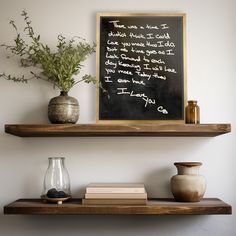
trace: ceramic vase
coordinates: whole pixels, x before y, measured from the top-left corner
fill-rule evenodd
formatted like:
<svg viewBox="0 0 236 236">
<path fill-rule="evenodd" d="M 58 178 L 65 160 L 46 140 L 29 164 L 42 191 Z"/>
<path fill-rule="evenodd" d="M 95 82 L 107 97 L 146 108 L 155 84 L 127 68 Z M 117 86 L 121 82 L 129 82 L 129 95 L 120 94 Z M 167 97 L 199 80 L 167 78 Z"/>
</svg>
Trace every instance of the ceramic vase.
<svg viewBox="0 0 236 236">
<path fill-rule="evenodd" d="M 203 163 L 197 162 L 178 162 L 173 164 L 177 167 L 178 173 L 178 174 L 172 177 L 171 180 L 171 190 L 174 197 L 176 201 L 185 202 L 198 202 L 202 199 L 206 189 L 206 182 L 204 177 L 198 174 L 199 170 L 199 169 L 202 164 Z"/>
<path fill-rule="evenodd" d="M 78 121 L 79 115 L 79 104 L 76 98 L 68 96 L 67 92 L 62 91 L 59 96 L 52 98 L 49 103 L 48 108 L 48 117 L 51 123 L 56 124 L 65 124 L 69 123 L 74 124 Z"/>
</svg>

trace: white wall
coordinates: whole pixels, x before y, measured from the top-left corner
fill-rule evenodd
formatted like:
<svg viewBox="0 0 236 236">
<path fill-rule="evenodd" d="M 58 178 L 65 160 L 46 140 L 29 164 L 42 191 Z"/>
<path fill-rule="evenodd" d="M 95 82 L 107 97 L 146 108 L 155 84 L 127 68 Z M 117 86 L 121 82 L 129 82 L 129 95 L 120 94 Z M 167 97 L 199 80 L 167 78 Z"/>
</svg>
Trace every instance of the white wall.
<svg viewBox="0 0 236 236">
<path fill-rule="evenodd" d="M 8 24 L 8 20 L 13 18 L 22 25 L 20 14 L 23 9 L 27 9 L 33 22 L 35 28 L 40 33 L 43 40 L 51 45 L 55 44 L 56 36 L 61 33 L 68 37 L 78 35 L 85 38 L 91 42 L 95 39 L 95 13 L 107 11 L 126 12 L 187 12 L 188 89 L 188 99 L 198 99 L 201 109 L 201 123 L 231 123 L 233 127 L 233 133 L 213 138 L 117 138 L 21 138 L 4 134 L 4 123 L 47 123 L 47 105 L 50 98 L 59 93 L 45 83 L 38 81 L 23 85 L 1 80 L 0 85 L 0 204 L 1 208 L 0 223 L 0 235 L 9 236 L 49 235 L 118 236 L 122 235 L 137 236 L 166 235 L 170 236 L 219 235 L 231 236 L 236 235 L 235 220 L 235 214 L 228 216 L 169 216 L 165 217 L 149 216 L 8 216 L 2 214 L 3 206 L 18 198 L 28 198 L 39 197 L 41 193 L 44 174 L 47 167 L 47 157 L 52 156 L 65 156 L 67 167 L 70 173 L 72 188 L 74 196 L 82 196 L 85 185 L 91 182 L 143 182 L 147 185 L 149 196 L 154 197 L 170 197 L 169 180 L 176 172 L 173 162 L 178 161 L 203 161 L 201 172 L 207 179 L 207 189 L 205 197 L 219 197 L 236 208 L 236 192 L 235 187 L 236 173 L 235 144 L 236 136 L 234 129 L 236 122 L 236 111 L 235 107 L 236 95 L 235 91 L 236 83 L 235 77 L 236 59 L 235 54 L 236 30 L 236 0 L 144 0 L 131 0 L 121 1 L 101 0 L 97 1 L 87 0 L 48 1 L 24 0 L 0 0 L 0 42 L 10 42 L 13 37 L 13 31 Z M 82 84 L 72 90 L 71 94 L 79 99 L 81 107 L 80 123 L 90 123 L 95 121 L 95 104 L 94 87 Z M 21 72 L 11 60 L 6 60 L 6 51 L 0 50 L 0 72 L 4 71 L 14 73 Z M 95 55 L 87 62 L 85 71 L 95 74 Z"/>
</svg>

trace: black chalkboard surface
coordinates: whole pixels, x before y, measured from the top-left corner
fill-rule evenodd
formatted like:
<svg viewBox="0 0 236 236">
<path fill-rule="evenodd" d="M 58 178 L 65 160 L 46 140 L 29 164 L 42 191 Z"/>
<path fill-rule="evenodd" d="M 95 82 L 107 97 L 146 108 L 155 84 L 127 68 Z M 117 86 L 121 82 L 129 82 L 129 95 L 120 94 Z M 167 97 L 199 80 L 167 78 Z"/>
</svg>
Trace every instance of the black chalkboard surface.
<svg viewBox="0 0 236 236">
<path fill-rule="evenodd" d="M 126 123 L 156 121 L 170 121 L 174 123 L 184 122 L 184 111 L 186 99 L 185 52 L 185 14 L 150 14 L 98 13 L 97 18 L 97 75 L 100 81 L 101 86 L 98 90 L 98 97 L 97 122 Z"/>
</svg>

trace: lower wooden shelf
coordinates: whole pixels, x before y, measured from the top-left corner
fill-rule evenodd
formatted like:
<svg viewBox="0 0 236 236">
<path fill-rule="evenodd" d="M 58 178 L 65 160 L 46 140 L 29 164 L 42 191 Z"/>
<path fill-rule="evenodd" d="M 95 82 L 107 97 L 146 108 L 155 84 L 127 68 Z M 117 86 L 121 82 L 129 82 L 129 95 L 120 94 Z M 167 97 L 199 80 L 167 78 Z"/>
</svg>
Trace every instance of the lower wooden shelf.
<svg viewBox="0 0 236 236">
<path fill-rule="evenodd" d="M 194 203 L 186 203 L 176 202 L 172 199 L 164 198 L 166 199 L 149 199 L 147 205 L 89 205 L 82 205 L 81 199 L 73 199 L 68 202 L 59 205 L 51 203 L 43 203 L 41 199 L 20 199 L 4 207 L 4 214 L 12 214 L 35 215 L 91 215 L 158 215 L 199 215 L 222 214 L 232 214 L 232 207 L 221 200 L 216 198 L 208 198 L 204 199 L 200 202 Z"/>
</svg>

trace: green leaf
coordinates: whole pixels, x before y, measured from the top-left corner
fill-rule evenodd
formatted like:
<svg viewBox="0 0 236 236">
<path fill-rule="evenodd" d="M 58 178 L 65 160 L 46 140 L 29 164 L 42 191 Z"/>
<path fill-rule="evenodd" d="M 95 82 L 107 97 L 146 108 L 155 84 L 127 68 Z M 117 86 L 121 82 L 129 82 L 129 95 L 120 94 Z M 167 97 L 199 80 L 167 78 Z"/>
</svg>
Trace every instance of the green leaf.
<svg viewBox="0 0 236 236">
<path fill-rule="evenodd" d="M 75 75 L 79 74 L 82 66 L 82 62 L 86 60 L 91 54 L 95 52 L 96 45 L 87 43 L 86 40 L 76 36 L 68 40 L 62 35 L 58 35 L 57 40 L 57 49 L 55 50 L 51 49 L 47 44 L 40 42 L 41 38 L 40 34 L 35 34 L 29 17 L 26 11 L 21 12 L 25 22 L 25 26 L 23 30 L 24 37 L 19 33 L 15 23 L 12 19 L 9 23 L 15 30 L 17 34 L 16 35 L 13 46 L 4 44 L 0 45 L 4 48 L 20 58 L 20 64 L 23 68 L 28 66 L 40 68 L 41 70 L 37 73 L 32 72 L 33 78 L 45 80 L 51 83 L 53 86 L 65 91 L 69 91 L 72 87 L 81 82 L 92 83 L 97 83 L 95 77 L 88 75 L 84 75 L 80 81 L 77 77 L 71 78 Z M 27 79 L 23 76 L 17 77 L 2 73 L 0 77 L 17 82 L 28 82 L 31 78 Z"/>
</svg>

